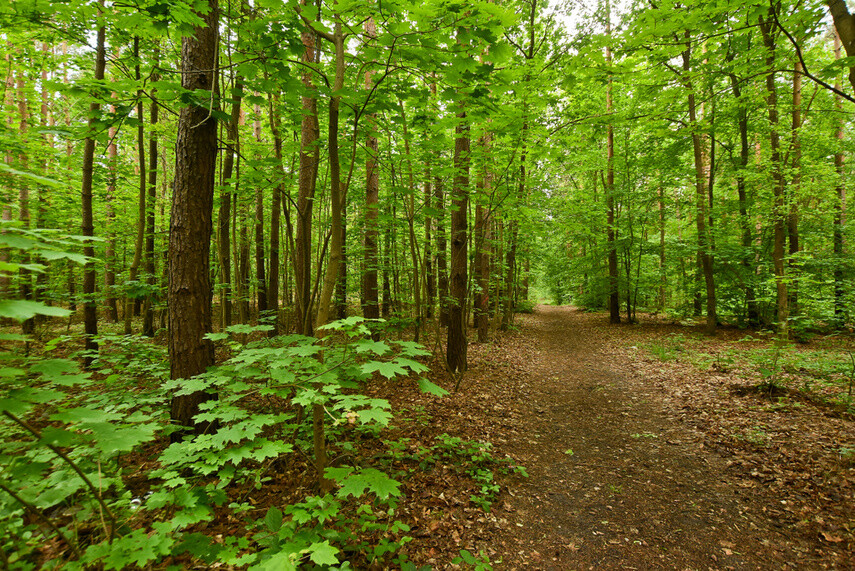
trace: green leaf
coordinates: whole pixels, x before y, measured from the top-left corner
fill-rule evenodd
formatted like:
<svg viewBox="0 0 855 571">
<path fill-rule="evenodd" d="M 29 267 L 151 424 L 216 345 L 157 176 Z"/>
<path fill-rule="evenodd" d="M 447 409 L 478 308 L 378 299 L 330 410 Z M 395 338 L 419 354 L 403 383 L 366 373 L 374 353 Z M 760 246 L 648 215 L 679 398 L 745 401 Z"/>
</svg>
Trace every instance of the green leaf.
<svg viewBox="0 0 855 571">
<path fill-rule="evenodd" d="M 389 346 L 385 343 L 380 341 L 370 341 L 366 340 L 353 344 L 357 353 L 362 354 L 370 351 L 378 356 L 382 356 L 390 350 Z"/>
<path fill-rule="evenodd" d="M 361 371 L 366 374 L 371 374 L 375 372 L 378 372 L 389 380 L 399 375 L 404 376 L 408 376 L 408 371 L 395 362 L 384 362 L 372 361 L 361 365 Z"/>
<path fill-rule="evenodd" d="M 417 382 L 421 391 L 432 394 L 437 396 L 442 397 L 450 393 L 448 391 L 428 380 L 421 377 Z"/>
<path fill-rule="evenodd" d="M 335 476 L 341 476 L 341 470 L 347 470 L 347 467 L 337 469 L 327 469 L 325 474 L 332 479 L 339 481 L 341 486 L 337 493 L 338 497 L 343 499 L 350 495 L 358 498 L 365 494 L 367 489 L 381 499 L 386 499 L 392 496 L 400 496 L 399 483 L 384 473 L 374 468 L 366 468 L 341 479 Z"/>
<path fill-rule="evenodd" d="M 29 319 L 37 315 L 42 315 L 58 317 L 66 317 L 72 313 L 68 310 L 57 307 L 48 306 L 40 302 L 25 300 L 0 300 L 0 317 L 4 317 L 22 321 Z"/>
<path fill-rule="evenodd" d="M 269 508 L 264 520 L 265 526 L 272 532 L 277 532 L 281 527 L 283 519 L 283 512 L 276 506 Z"/>
<path fill-rule="evenodd" d="M 310 554 L 310 560 L 318 565 L 334 565 L 340 562 L 336 556 L 340 551 L 339 549 L 331 545 L 328 540 L 320 543 L 313 543 L 309 546 L 308 550 Z"/>
<path fill-rule="evenodd" d="M 258 564 L 250 567 L 250 571 L 296 571 L 297 568 L 291 557 L 291 553 L 287 551 L 280 551 L 268 559 L 266 559 Z"/>
</svg>

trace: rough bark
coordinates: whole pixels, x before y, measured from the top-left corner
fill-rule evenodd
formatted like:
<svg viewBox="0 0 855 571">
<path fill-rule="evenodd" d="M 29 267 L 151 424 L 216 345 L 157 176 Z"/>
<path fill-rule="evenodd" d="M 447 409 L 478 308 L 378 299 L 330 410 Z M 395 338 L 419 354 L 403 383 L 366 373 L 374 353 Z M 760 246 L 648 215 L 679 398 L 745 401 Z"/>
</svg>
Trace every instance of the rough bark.
<svg viewBox="0 0 855 571">
<path fill-rule="evenodd" d="M 455 130 L 456 136 L 455 143 L 454 162 L 455 172 L 452 196 L 451 233 L 451 261 L 449 318 L 446 357 L 449 371 L 453 373 L 463 373 L 467 367 L 466 306 L 467 296 L 468 249 L 467 226 L 470 138 L 466 112 L 462 110 L 457 113 L 458 124 Z"/>
<path fill-rule="evenodd" d="M 210 108 L 203 106 L 186 106 L 180 112 L 176 144 L 176 160 L 169 237 L 169 274 L 168 295 L 169 317 L 169 353 L 172 379 L 188 379 L 202 373 L 215 362 L 212 342 L 204 338 L 211 330 L 212 320 L 211 311 L 212 293 L 209 256 L 213 222 L 212 216 L 217 148 L 217 122 Z M 211 92 L 210 104 L 214 105 L 217 88 L 218 0 L 208 0 L 208 12 L 200 14 L 205 24 L 195 28 L 195 34 L 182 40 L 181 64 L 183 89 Z M 203 391 L 198 391 L 188 395 L 173 395 L 171 405 L 171 420 L 177 424 L 194 428 L 197 433 L 209 430 L 210 424 L 193 422 L 200 404 L 213 396 Z"/>
</svg>

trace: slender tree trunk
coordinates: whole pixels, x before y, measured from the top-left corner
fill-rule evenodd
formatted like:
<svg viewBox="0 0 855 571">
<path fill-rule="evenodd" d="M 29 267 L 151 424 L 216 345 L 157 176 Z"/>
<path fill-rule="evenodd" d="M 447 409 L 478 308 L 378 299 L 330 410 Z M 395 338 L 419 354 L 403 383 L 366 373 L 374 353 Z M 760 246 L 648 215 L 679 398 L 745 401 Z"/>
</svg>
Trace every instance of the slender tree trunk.
<svg viewBox="0 0 855 571">
<path fill-rule="evenodd" d="M 799 133 L 802 123 L 802 78 L 803 68 L 800 61 L 796 60 L 794 64 L 793 83 L 791 145 L 790 154 L 792 174 L 792 179 L 787 197 L 785 197 L 785 201 L 788 205 L 787 220 L 787 230 L 789 245 L 789 255 L 788 268 L 790 275 L 790 283 L 788 287 L 789 299 L 789 313 L 791 317 L 799 314 L 799 303 L 798 256 L 800 249 L 798 225 L 799 219 L 798 205 L 801 182 L 801 142 Z"/>
<path fill-rule="evenodd" d="M 786 339 L 789 335 L 788 321 L 789 317 L 789 298 L 785 272 L 786 214 L 785 210 L 784 179 L 782 169 L 778 128 L 777 92 L 775 82 L 775 41 L 772 35 L 772 27 L 767 19 L 760 17 L 760 26 L 767 52 L 766 57 L 766 66 L 768 70 L 766 77 L 766 100 L 770 126 L 770 149 L 774 199 L 773 210 L 774 237 L 773 250 L 773 262 L 777 296 L 777 324 L 778 334 L 781 339 Z"/>
<path fill-rule="evenodd" d="M 150 132 L 149 137 L 149 151 L 148 182 L 146 208 L 145 252 L 144 257 L 148 288 L 144 304 L 143 327 L 143 336 L 153 337 L 155 332 L 154 317 L 154 308 L 159 296 L 155 293 L 157 284 L 155 241 L 156 231 L 156 210 L 159 154 L 158 149 L 158 137 L 156 129 L 159 119 L 159 106 L 156 89 L 152 89 L 150 93 L 151 100 L 149 115 Z M 155 65 L 159 65 L 159 47 L 155 45 Z M 160 77 L 155 73 L 152 80 L 156 80 Z"/>
<path fill-rule="evenodd" d="M 260 184 L 255 191 L 255 270 L 256 300 L 258 316 L 259 318 L 267 312 L 268 307 L 267 280 L 265 270 L 265 250 L 264 227 L 265 218 L 264 211 L 264 196 Z M 262 141 L 261 132 L 260 107 L 256 105 L 255 110 L 256 118 L 253 125 L 256 142 L 260 145 Z"/>
<path fill-rule="evenodd" d="M 657 303 L 658 310 L 661 312 L 665 311 L 667 283 L 666 249 L 665 234 L 666 236 L 665 218 L 665 195 L 664 184 L 660 181 L 658 192 L 659 235 L 659 291 Z"/>
<path fill-rule="evenodd" d="M 436 282 L 434 272 L 432 245 L 433 239 L 433 218 L 431 215 L 432 205 L 431 164 L 429 160 L 425 172 L 425 178 L 423 182 L 425 220 L 423 266 L 424 270 L 423 282 L 425 285 L 425 315 L 426 319 L 432 319 L 434 316 L 434 309 L 436 294 Z"/>
<path fill-rule="evenodd" d="M 366 192 L 364 210 L 365 229 L 364 234 L 364 256 L 362 280 L 362 308 L 363 316 L 367 319 L 376 319 L 380 317 L 380 310 L 378 286 L 379 244 L 379 182 L 378 155 L 379 149 L 378 140 L 375 133 L 375 119 L 370 114 L 367 118 L 366 163 Z M 372 73 L 369 69 L 365 72 L 364 85 L 366 90 L 373 88 Z M 376 33 L 373 20 L 369 19 L 365 25 L 366 36 L 371 37 Z"/>
<path fill-rule="evenodd" d="M 438 211 L 436 229 L 436 259 L 439 306 L 439 320 L 441 326 L 447 327 L 449 322 L 449 306 L 448 302 L 449 292 L 449 280 L 447 260 L 446 215 L 444 204 L 444 193 L 442 179 L 438 176 L 434 177 L 434 194 L 435 206 Z"/>
<path fill-rule="evenodd" d="M 19 132 L 23 143 L 26 144 L 29 128 L 29 108 L 24 87 L 25 87 L 24 75 L 22 70 L 18 68 L 16 88 L 19 117 Z M 18 183 L 19 195 L 19 220 L 23 228 L 30 229 L 30 188 L 28 183 L 21 179 Z M 19 275 L 20 292 L 23 299 L 28 300 L 33 299 L 32 277 L 30 271 L 26 268 L 21 268 Z M 23 321 L 22 326 L 22 334 L 31 335 L 35 330 L 35 318 L 30 318 Z M 21 153 L 19 160 L 22 170 L 29 171 L 28 157 L 26 153 Z M 23 264 L 29 264 L 31 259 L 28 253 L 23 256 Z"/>
<path fill-rule="evenodd" d="M 848 317 L 847 306 L 845 299 L 844 264 L 846 263 L 844 255 L 844 234 L 846 199 L 846 176 L 844 146 L 846 120 L 844 114 L 842 98 L 838 94 L 835 98 L 835 105 L 838 116 L 835 134 L 837 141 L 837 149 L 834 156 L 834 162 L 837 175 L 836 195 L 833 226 L 833 242 L 834 264 L 833 276 L 834 286 L 834 319 L 836 327 L 843 327 Z M 837 59 L 841 59 L 841 44 L 839 36 L 835 34 L 835 55 Z M 839 80 L 836 86 L 840 89 Z"/>
<path fill-rule="evenodd" d="M 748 327 L 758 327 L 760 323 L 760 317 L 755 292 L 752 248 L 753 240 L 751 222 L 748 213 L 748 197 L 746 179 L 746 174 L 749 162 L 750 148 L 748 133 L 748 110 L 746 105 L 742 100 L 742 93 L 739 81 L 735 74 L 729 74 L 734 95 L 739 104 L 737 111 L 737 125 L 740 142 L 740 153 L 736 177 L 741 233 L 741 242 L 743 250 L 741 257 L 741 265 L 745 282 L 745 293 Z"/>
<path fill-rule="evenodd" d="M 217 152 L 217 122 L 212 108 L 194 105 L 181 108 L 177 130 L 175 175 L 169 233 L 169 275 L 168 296 L 169 318 L 169 354 L 172 379 L 188 379 L 202 373 L 215 362 L 213 343 L 204 336 L 211 331 L 212 319 L 211 310 L 212 294 L 209 253 L 213 226 L 212 215 Z M 217 88 L 218 8 L 217 0 L 208 0 L 208 12 L 199 15 L 205 24 L 195 28 L 195 36 L 183 38 L 181 64 L 183 89 L 210 93 L 210 106 L 215 105 Z M 213 397 L 203 390 L 189 394 L 172 396 L 171 418 L 176 424 L 194 428 L 197 433 L 210 430 L 210 423 L 194 423 L 201 403 Z"/>
<path fill-rule="evenodd" d="M 404 201 L 405 209 L 407 213 L 408 232 L 412 270 L 412 278 L 410 290 L 412 291 L 414 304 L 414 316 L 416 321 L 414 331 L 414 341 L 419 343 L 423 316 L 421 296 L 422 290 L 420 259 L 418 248 L 418 241 L 415 231 L 415 215 L 416 211 L 415 204 L 416 189 L 406 113 L 403 101 L 399 101 L 401 113 L 408 178 L 408 194 Z"/>
<path fill-rule="evenodd" d="M 341 22 L 337 19 L 332 37 L 335 61 L 335 75 L 332 95 L 329 104 L 328 127 L 328 143 L 331 209 L 330 214 L 330 230 L 329 255 L 318 307 L 317 325 L 325 325 L 331 320 L 333 295 L 338 282 L 343 254 L 342 232 L 345 200 L 341 178 L 341 170 L 339 150 L 339 111 L 341 96 L 337 95 L 343 89 L 345 72 L 344 45 L 345 38 Z"/>
<path fill-rule="evenodd" d="M 607 213 L 607 230 L 609 286 L 608 306 L 610 324 L 620 324 L 620 314 L 618 280 L 618 261 L 616 241 L 617 237 L 614 178 L 614 128 L 610 119 L 607 125 L 607 172 L 605 189 Z M 611 39 L 610 5 L 607 1 L 606 7 L 607 15 L 607 33 L 608 39 L 606 47 L 606 64 L 610 70 L 612 62 Z M 613 111 L 613 83 L 610 76 L 607 83 L 606 102 L 606 112 L 609 116 Z"/>
<path fill-rule="evenodd" d="M 224 329 L 232 324 L 232 312 L 233 308 L 232 291 L 232 260 L 230 227 L 235 194 L 238 181 L 233 179 L 235 159 L 240 149 L 239 132 L 238 128 L 240 119 L 243 90 L 243 78 L 239 73 L 235 78 L 232 93 L 232 100 L 229 123 L 226 128 L 226 139 L 219 198 L 220 202 L 218 213 L 218 259 L 220 272 L 219 276 L 221 296 L 221 328 Z"/>
<path fill-rule="evenodd" d="M 143 253 L 146 216 L 147 182 L 143 116 L 143 93 L 141 89 L 137 93 L 137 102 L 136 107 L 138 120 L 137 131 L 138 169 L 139 173 L 138 188 L 138 211 L 135 242 L 133 259 L 129 271 L 129 281 L 135 284 L 138 279 L 139 271 Z M 128 294 L 125 301 L 124 316 L 124 335 L 130 335 L 132 331 L 132 320 L 138 300 L 138 296 Z M 137 81 L 141 81 L 141 74 L 139 62 L 140 53 L 139 48 L 139 37 L 134 37 L 133 53 L 137 61 L 135 69 L 135 74 Z"/>
<path fill-rule="evenodd" d="M 116 137 L 117 129 L 111 126 L 108 130 L 108 145 L 107 149 L 108 161 L 108 175 L 106 195 L 107 239 L 105 247 L 105 272 L 104 279 L 106 294 L 106 303 L 108 310 L 108 320 L 113 323 L 118 323 L 118 314 L 117 299 L 115 295 L 115 288 L 116 280 L 115 267 L 117 263 L 115 248 L 115 215 L 113 203 L 116 192 L 116 173 L 117 151 Z M 117 94 L 113 93 L 114 99 Z"/>
<path fill-rule="evenodd" d="M 490 229 L 492 220 L 488 210 L 483 204 L 479 203 L 476 207 L 475 238 L 475 251 L 477 288 L 474 301 L 475 325 L 479 343 L 487 342 L 489 337 L 489 320 L 491 241 Z M 490 154 L 491 135 L 487 132 L 482 138 L 481 142 L 484 152 L 482 172 L 477 185 L 482 202 L 489 197 L 492 184 L 489 166 Z"/>
<path fill-rule="evenodd" d="M 455 173 L 452 194 L 451 237 L 451 267 L 449 321 L 446 356 L 449 370 L 453 373 L 463 373 L 467 367 L 466 309 L 468 280 L 467 226 L 470 149 L 469 129 L 465 108 L 457 112 L 458 124 L 455 130 L 456 134 L 454 160 Z"/>
<path fill-rule="evenodd" d="M 95 339 L 98 333 L 97 303 L 95 295 L 96 291 L 96 270 L 93 261 L 95 254 L 93 242 L 89 239 L 83 249 L 83 254 L 90 260 L 83 267 L 84 321 L 85 349 L 84 366 L 90 369 L 98 351 L 98 345 Z M 87 134 L 84 143 L 82 171 L 82 187 L 81 191 L 82 213 L 81 234 L 85 237 L 94 237 L 93 204 L 92 190 L 94 165 L 96 116 L 100 110 L 100 103 L 94 100 L 90 105 L 90 110 Z M 106 64 L 105 45 L 106 30 L 104 26 L 100 26 L 97 31 L 96 42 L 96 53 L 94 79 L 98 81 L 104 81 Z M 104 5 L 102 0 L 99 4 L 99 14 Z"/>
<path fill-rule="evenodd" d="M 698 236 L 698 257 L 706 288 L 706 333 L 711 335 L 715 333 L 717 324 L 716 301 L 716 295 L 713 268 L 713 256 L 711 251 L 710 234 L 708 228 L 708 198 L 706 186 L 706 178 L 703 143 L 698 128 L 697 108 L 693 84 L 689 76 L 691 65 L 691 55 L 690 32 L 686 30 L 685 35 L 687 46 L 682 55 L 683 61 L 683 72 L 681 77 L 687 93 L 690 127 L 692 131 L 692 138 L 695 174 L 696 200 L 696 225 Z"/>
<path fill-rule="evenodd" d="M 316 63 L 316 33 L 307 25 L 300 34 L 304 48 L 302 59 L 305 66 L 302 79 L 307 94 L 302 97 L 302 118 L 300 148 L 299 187 L 297 203 L 297 228 L 295 244 L 295 270 L 297 333 L 305 335 L 313 335 L 313 326 L 311 302 L 312 294 L 311 268 L 312 264 L 312 227 L 313 205 L 318 171 L 319 155 L 318 139 L 320 134 L 317 113 L 317 101 L 310 67 Z M 306 0 L 302 0 L 301 4 L 306 6 Z"/>
</svg>

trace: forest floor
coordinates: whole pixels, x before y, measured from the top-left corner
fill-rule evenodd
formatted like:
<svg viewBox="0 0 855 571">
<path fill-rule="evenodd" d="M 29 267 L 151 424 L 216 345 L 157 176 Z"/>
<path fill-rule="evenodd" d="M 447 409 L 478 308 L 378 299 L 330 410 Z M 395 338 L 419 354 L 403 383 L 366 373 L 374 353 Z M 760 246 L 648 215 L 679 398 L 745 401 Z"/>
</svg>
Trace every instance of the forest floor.
<svg viewBox="0 0 855 571">
<path fill-rule="evenodd" d="M 679 360 L 659 360 L 647 349 L 669 335 L 691 334 L 692 329 L 650 318 L 637 325 L 608 326 L 607 316 L 566 307 L 538 306 L 534 314 L 517 316 L 518 329 L 487 344 L 469 344 L 469 367 L 459 391 L 441 399 L 392 384 L 376 388 L 404 417 L 393 426 L 392 435 L 414 450 L 442 433 L 493 444 L 492 456 L 512 458 L 527 469 L 528 476 L 497 476 L 503 488 L 487 514 L 474 506 L 469 496 L 479 488 L 449 465 L 410 474 L 404 484 L 407 494 L 397 515 L 411 524 L 414 541 L 405 548 L 414 562 L 440 569 L 457 567 L 450 562 L 462 549 L 487 556 L 495 569 L 855 569 L 855 430 L 851 413 L 799 397 L 796 391 L 773 395 L 753 390 L 760 379 L 722 358 L 704 369 Z M 745 337 L 746 331 L 726 330 L 702 342 L 706 352 L 724 352 Z M 432 378 L 448 388 L 450 382 L 436 361 Z"/>
</svg>

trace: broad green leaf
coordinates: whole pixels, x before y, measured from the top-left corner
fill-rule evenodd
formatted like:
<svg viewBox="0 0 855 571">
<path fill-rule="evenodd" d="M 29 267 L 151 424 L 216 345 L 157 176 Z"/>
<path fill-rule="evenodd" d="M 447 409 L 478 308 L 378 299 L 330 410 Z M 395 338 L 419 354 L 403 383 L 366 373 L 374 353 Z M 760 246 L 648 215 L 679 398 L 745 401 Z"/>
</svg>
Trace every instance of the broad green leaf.
<svg viewBox="0 0 855 571">
<path fill-rule="evenodd" d="M 328 540 L 321 543 L 313 543 L 309 546 L 308 550 L 310 554 L 310 560 L 317 565 L 334 565 L 340 563 L 336 556 L 340 551 L 339 549 L 331 545 Z"/>
<path fill-rule="evenodd" d="M 4 317 L 22 321 L 29 319 L 37 315 L 42 315 L 58 317 L 65 317 L 71 314 L 71 312 L 63 308 L 48 306 L 40 302 L 25 300 L 0 300 L 0 317 Z"/>
<path fill-rule="evenodd" d="M 442 397 L 450 393 L 443 388 L 424 378 L 420 378 L 417 382 L 421 391 L 432 394 L 437 396 Z"/>
<path fill-rule="evenodd" d="M 378 372 L 389 380 L 399 375 L 403 376 L 407 376 L 409 372 L 405 369 L 395 362 L 383 362 L 374 361 L 363 364 L 361 367 L 362 372 L 366 374 L 371 374 L 375 372 Z"/>
</svg>

